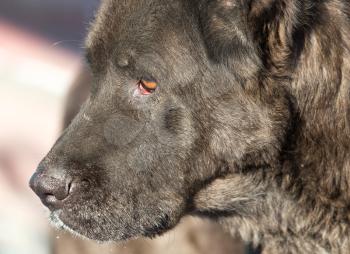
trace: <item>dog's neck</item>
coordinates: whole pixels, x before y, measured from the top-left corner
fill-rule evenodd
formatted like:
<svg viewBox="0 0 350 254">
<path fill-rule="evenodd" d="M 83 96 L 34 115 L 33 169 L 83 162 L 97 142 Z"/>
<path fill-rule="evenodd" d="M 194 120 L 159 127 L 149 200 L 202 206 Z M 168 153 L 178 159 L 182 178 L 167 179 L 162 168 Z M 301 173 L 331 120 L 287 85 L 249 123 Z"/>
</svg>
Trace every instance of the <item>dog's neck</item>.
<svg viewBox="0 0 350 254">
<path fill-rule="evenodd" d="M 286 44 L 277 49 L 287 55 L 295 57 L 291 64 L 283 65 L 277 62 L 286 58 L 274 59 L 267 55 L 271 61 L 265 66 L 272 75 L 279 77 L 287 76 L 289 80 L 287 90 L 294 98 L 294 105 L 291 132 L 281 152 L 279 165 L 274 164 L 267 168 L 254 170 L 260 173 L 236 172 L 213 182 L 196 194 L 195 205 L 200 214 L 216 218 L 232 230 L 237 229 L 243 238 L 266 244 L 266 252 L 270 247 L 283 253 L 283 245 L 297 253 L 323 253 L 346 250 L 350 247 L 350 145 L 350 27 L 340 10 L 331 5 L 324 5 L 327 15 L 332 14 L 335 18 L 323 20 L 324 24 L 303 35 L 303 45 L 293 45 L 299 52 L 290 52 L 291 45 Z M 272 36 L 284 38 L 277 29 Z M 272 44 L 268 52 L 275 52 Z M 275 69 L 276 65 L 282 69 Z M 331 43 L 336 40 L 336 44 Z"/>
</svg>

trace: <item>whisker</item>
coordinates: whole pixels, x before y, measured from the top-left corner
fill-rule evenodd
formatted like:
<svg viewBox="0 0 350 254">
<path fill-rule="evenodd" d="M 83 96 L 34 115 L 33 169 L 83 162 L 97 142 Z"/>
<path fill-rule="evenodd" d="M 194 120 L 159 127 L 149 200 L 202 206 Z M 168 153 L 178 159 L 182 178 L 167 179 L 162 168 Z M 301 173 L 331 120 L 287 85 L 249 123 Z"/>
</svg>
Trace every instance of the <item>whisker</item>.
<svg viewBox="0 0 350 254">
<path fill-rule="evenodd" d="M 59 46 L 64 43 L 69 43 L 73 42 L 76 43 L 80 43 L 81 45 L 81 41 L 77 40 L 63 40 L 59 41 L 52 43 L 50 47 L 54 48 Z"/>
</svg>

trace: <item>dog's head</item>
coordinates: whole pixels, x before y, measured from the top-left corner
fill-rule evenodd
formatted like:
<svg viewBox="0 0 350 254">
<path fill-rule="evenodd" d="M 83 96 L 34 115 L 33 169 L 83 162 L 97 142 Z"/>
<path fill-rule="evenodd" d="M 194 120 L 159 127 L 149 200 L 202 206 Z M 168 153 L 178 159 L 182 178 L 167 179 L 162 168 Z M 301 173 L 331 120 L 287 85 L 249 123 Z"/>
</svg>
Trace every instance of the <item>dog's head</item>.
<svg viewBox="0 0 350 254">
<path fill-rule="evenodd" d="M 277 159 L 289 121 L 289 103 L 282 84 L 267 83 L 259 44 L 263 43 L 256 39 L 258 28 L 254 27 L 253 12 L 263 12 L 261 4 L 234 0 L 199 1 L 133 0 L 127 1 L 109 0 L 104 2 L 90 31 L 87 42 L 87 56 L 94 78 L 89 99 L 40 165 L 31 180 L 31 186 L 52 212 L 52 219 L 83 236 L 102 241 L 127 239 L 139 236 L 153 236 L 164 232 L 177 224 L 181 217 L 196 210 L 194 196 L 212 181 L 228 174 L 239 174 L 245 170 L 268 165 Z"/>
</svg>

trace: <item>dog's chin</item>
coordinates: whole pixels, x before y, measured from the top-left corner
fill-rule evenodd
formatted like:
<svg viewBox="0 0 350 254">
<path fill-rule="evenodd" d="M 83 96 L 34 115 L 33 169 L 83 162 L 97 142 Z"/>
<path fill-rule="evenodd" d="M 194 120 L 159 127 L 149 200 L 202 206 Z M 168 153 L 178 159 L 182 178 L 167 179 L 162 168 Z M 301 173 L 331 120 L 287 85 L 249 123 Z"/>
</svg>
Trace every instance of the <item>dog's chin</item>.
<svg viewBox="0 0 350 254">
<path fill-rule="evenodd" d="M 68 232 L 72 234 L 74 237 L 81 238 L 85 240 L 92 240 L 98 243 L 102 244 L 114 242 L 123 242 L 131 240 L 138 238 L 136 237 L 129 236 L 127 237 L 123 235 L 120 237 L 112 236 L 108 236 L 100 234 L 96 234 L 82 233 L 72 228 L 72 227 L 62 214 L 62 210 L 56 210 L 58 211 L 51 212 L 49 216 L 49 220 L 51 225 L 55 228 L 59 230 L 63 230 Z M 85 230 L 88 232 L 93 232 L 93 230 Z"/>
<path fill-rule="evenodd" d="M 49 218 L 50 224 L 55 228 L 59 230 L 63 230 L 67 231 L 73 235 L 73 236 L 78 237 L 83 239 L 87 239 L 94 240 L 87 237 L 72 229 L 67 223 L 63 222 L 59 216 L 59 215 L 61 211 L 59 210 L 57 211 L 51 212 Z"/>
<path fill-rule="evenodd" d="M 60 210 L 57 211 L 51 212 L 50 216 L 49 217 L 50 224 L 55 228 L 59 230 L 63 230 L 68 232 L 74 236 L 75 237 L 80 238 L 86 240 L 93 240 L 101 244 L 110 242 L 113 240 L 101 239 L 99 237 L 93 236 L 87 236 L 71 228 L 71 227 L 69 224 L 69 222 L 63 221 L 60 217 Z"/>
</svg>

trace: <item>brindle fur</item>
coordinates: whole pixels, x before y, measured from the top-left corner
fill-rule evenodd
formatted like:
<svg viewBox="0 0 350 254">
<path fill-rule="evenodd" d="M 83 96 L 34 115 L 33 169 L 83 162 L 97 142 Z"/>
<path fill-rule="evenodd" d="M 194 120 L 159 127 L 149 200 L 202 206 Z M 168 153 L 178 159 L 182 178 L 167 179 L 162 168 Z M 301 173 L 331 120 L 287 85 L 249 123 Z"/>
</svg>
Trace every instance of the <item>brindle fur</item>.
<svg viewBox="0 0 350 254">
<path fill-rule="evenodd" d="M 89 186 L 66 202 L 62 210 L 54 212 L 70 229 L 82 235 L 99 240 L 121 240 L 141 236 L 151 237 L 170 230 L 186 213 L 209 217 L 220 222 L 234 234 L 238 232 L 245 240 L 262 244 L 264 253 L 348 253 L 350 248 L 350 186 L 350 104 L 350 3 L 346 0 L 251 0 L 247 1 L 231 0 L 146 0 L 105 0 L 90 31 L 87 42 L 87 54 L 95 80 L 90 99 L 42 163 L 39 171 L 59 168 L 78 179 L 88 180 Z M 127 92 L 139 78 L 144 76 L 154 78 L 159 82 L 159 89 L 147 100 L 134 101 Z M 125 145 L 119 126 L 141 122 L 148 126 L 137 139 Z M 131 117 L 134 121 L 127 121 L 119 115 Z M 130 132 L 137 133 L 136 127 L 130 126 Z M 121 138 L 114 139 L 112 133 Z"/>
</svg>

